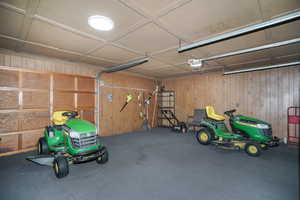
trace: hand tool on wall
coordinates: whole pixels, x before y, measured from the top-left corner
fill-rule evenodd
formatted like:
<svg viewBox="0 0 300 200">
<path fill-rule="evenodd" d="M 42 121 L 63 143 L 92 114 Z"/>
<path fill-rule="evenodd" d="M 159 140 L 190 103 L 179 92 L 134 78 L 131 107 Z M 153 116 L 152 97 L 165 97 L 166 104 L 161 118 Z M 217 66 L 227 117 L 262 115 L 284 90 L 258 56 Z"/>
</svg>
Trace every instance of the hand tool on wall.
<svg viewBox="0 0 300 200">
<path fill-rule="evenodd" d="M 156 85 L 156 89 L 154 91 L 155 96 L 154 101 L 154 105 L 152 117 L 151 125 L 152 129 L 154 126 L 155 118 L 157 110 L 157 96 L 159 89 L 158 85 Z"/>
<path fill-rule="evenodd" d="M 145 119 L 145 115 L 144 104 L 143 105 L 144 99 L 144 92 L 139 92 L 138 99 L 138 104 L 139 114 L 139 118 L 143 120 Z"/>
<path fill-rule="evenodd" d="M 144 100 L 143 104 L 144 102 L 144 117 L 143 119 L 144 121 L 142 125 L 142 129 L 147 131 L 151 129 L 149 128 L 151 128 L 149 122 L 148 124 L 149 114 L 149 106 L 151 102 L 152 94 L 153 93 L 149 93 L 149 97 L 145 100 Z"/>
<path fill-rule="evenodd" d="M 124 109 L 133 98 L 134 97 L 130 94 L 129 93 L 126 97 L 126 101 L 120 111 L 121 113 Z"/>
<path fill-rule="evenodd" d="M 146 110 L 146 118 L 144 120 L 142 127 L 145 130 L 150 130 L 151 128 L 151 126 L 148 121 L 149 121 L 149 105 L 150 107 L 152 97 L 157 94 L 158 90 L 158 85 L 155 90 L 151 93 L 150 92 L 148 97 L 144 102 L 144 103 Z M 152 127 L 154 126 L 153 121 L 154 123 L 154 119 L 152 116 L 153 123 L 152 121 L 153 126 Z"/>
</svg>

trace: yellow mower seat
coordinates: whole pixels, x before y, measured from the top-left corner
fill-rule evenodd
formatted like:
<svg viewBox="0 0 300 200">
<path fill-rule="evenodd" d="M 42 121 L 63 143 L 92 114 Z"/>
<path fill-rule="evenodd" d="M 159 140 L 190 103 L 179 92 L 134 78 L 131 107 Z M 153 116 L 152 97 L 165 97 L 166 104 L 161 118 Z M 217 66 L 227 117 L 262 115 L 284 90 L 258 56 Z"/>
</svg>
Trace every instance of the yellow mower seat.
<svg viewBox="0 0 300 200">
<path fill-rule="evenodd" d="M 206 113 L 208 117 L 209 118 L 220 121 L 225 120 L 225 118 L 223 116 L 215 114 L 214 108 L 211 106 L 206 106 Z"/>
<path fill-rule="evenodd" d="M 68 117 L 66 116 L 61 115 L 65 112 L 68 112 L 66 111 L 55 111 L 52 116 L 52 121 L 54 124 L 55 125 L 61 125 L 65 124 L 65 123 L 68 119 Z"/>
</svg>

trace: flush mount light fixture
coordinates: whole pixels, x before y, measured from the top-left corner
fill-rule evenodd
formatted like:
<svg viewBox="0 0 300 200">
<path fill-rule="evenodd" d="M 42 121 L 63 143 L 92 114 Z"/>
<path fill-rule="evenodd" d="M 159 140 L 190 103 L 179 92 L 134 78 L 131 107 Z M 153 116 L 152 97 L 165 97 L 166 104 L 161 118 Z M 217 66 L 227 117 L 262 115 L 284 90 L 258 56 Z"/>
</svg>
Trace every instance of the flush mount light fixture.
<svg viewBox="0 0 300 200">
<path fill-rule="evenodd" d="M 97 30 L 103 31 L 107 31 L 112 30 L 114 26 L 114 22 L 109 18 L 104 16 L 97 15 L 93 15 L 88 18 L 88 24 L 93 28 Z"/>
<path fill-rule="evenodd" d="M 188 63 L 191 67 L 192 69 L 193 70 L 195 71 L 200 70 L 200 67 L 201 69 L 203 62 L 202 64 L 202 59 L 190 59 L 189 58 Z"/>
</svg>

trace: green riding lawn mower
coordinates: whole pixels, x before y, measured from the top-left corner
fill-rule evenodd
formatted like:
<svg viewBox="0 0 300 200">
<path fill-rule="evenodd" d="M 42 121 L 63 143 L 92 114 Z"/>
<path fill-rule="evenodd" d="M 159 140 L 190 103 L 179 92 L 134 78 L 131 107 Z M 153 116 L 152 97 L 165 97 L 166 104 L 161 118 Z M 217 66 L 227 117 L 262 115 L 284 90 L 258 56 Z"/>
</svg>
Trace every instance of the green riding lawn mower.
<svg viewBox="0 0 300 200">
<path fill-rule="evenodd" d="M 79 115 L 77 111 L 58 111 L 53 113 L 53 126 L 45 127 L 44 136 L 39 139 L 38 146 L 38 156 L 33 156 L 26 158 L 29 160 L 42 165 L 53 166 L 54 171 L 57 178 L 62 178 L 68 175 L 69 171 L 69 164 L 75 164 L 95 160 L 99 164 L 105 164 L 108 160 L 108 152 L 105 146 L 103 146 L 97 138 L 97 128 L 91 123 L 87 121 L 79 119 Z"/>
<path fill-rule="evenodd" d="M 272 136 L 272 129 L 271 124 L 260 120 L 241 115 L 236 115 L 232 114 L 237 110 L 230 110 L 223 113 L 229 117 L 229 121 L 232 131 L 233 132 L 229 131 L 224 122 L 225 118 L 222 116 L 215 114 L 214 107 L 208 106 L 202 110 L 200 126 L 200 130 L 196 134 L 197 139 L 199 143 L 204 145 L 213 144 L 219 147 L 230 149 L 243 150 L 250 156 L 259 156 L 262 152 L 270 147 L 274 147 L 279 145 L 279 138 Z"/>
</svg>

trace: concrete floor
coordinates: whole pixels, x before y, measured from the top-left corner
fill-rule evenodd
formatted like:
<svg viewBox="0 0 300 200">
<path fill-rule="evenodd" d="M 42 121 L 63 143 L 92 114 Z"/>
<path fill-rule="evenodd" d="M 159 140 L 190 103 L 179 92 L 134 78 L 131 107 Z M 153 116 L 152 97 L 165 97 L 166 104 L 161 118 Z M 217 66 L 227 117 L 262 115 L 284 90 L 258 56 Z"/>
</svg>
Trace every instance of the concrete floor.
<svg viewBox="0 0 300 200">
<path fill-rule="evenodd" d="M 0 158 L 0 199 L 7 200 L 83 200 L 103 199 L 108 200 L 143 200 L 152 199 L 193 200 L 197 199 L 216 200 L 299 200 L 299 190 L 298 149 L 283 146 L 265 152 L 261 157 L 255 158 L 247 156 L 244 152 L 240 152 L 229 150 L 217 149 L 212 146 L 200 146 L 192 134 L 179 134 L 171 132 L 167 129 L 155 129 L 151 132 L 134 132 L 122 135 L 102 138 L 103 142 L 107 145 L 110 155 L 110 162 L 102 166 L 94 162 L 70 166 L 70 175 L 63 179 L 57 179 L 51 167 L 39 166 L 25 160 L 26 156 L 35 154 L 32 152 Z"/>
</svg>

